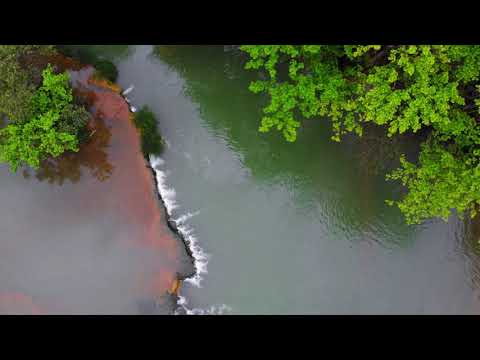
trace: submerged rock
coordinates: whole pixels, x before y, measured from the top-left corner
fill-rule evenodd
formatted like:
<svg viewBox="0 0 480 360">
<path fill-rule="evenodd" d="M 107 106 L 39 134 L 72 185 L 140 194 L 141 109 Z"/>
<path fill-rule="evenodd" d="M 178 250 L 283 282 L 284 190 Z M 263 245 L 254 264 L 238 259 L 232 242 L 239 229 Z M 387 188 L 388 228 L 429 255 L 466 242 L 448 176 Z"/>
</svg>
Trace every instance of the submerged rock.
<svg viewBox="0 0 480 360">
<path fill-rule="evenodd" d="M 178 233 L 178 231 L 179 231 L 177 226 L 176 221 L 175 221 L 171 219 L 169 219 L 168 222 L 169 227 L 173 230 L 173 231 Z"/>
</svg>

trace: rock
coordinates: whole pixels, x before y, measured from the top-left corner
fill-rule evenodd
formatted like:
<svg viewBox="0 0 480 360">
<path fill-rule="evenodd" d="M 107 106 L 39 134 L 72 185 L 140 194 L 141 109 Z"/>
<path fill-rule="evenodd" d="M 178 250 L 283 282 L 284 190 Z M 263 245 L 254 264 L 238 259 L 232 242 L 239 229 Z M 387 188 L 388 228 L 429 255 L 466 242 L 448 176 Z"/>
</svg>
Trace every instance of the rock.
<svg viewBox="0 0 480 360">
<path fill-rule="evenodd" d="M 178 232 L 178 228 L 176 222 L 174 220 L 170 219 L 168 221 L 169 228 L 170 227 L 173 231 Z"/>
</svg>

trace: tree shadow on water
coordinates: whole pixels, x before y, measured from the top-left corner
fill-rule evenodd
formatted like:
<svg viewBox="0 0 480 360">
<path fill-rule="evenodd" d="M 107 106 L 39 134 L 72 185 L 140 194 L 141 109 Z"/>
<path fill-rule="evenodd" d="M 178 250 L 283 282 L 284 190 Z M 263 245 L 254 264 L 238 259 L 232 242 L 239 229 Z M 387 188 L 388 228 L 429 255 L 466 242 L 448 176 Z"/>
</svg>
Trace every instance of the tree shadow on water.
<svg viewBox="0 0 480 360">
<path fill-rule="evenodd" d="M 399 140 L 388 138 L 381 128 L 371 127 L 362 138 L 354 137 L 342 139 L 341 145 L 331 141 L 331 125 L 324 119 L 302 119 L 303 123 L 296 143 L 288 143 L 279 132 L 264 134 L 258 131 L 264 108 L 269 98 L 254 94 L 248 90 L 250 82 L 259 79 L 260 75 L 243 69 L 247 57 L 237 50 L 218 46 L 163 45 L 154 47 L 153 54 L 181 76 L 183 95 L 196 104 L 199 116 L 213 134 L 228 143 L 228 148 L 241 155 L 241 165 L 249 170 L 249 175 L 255 183 L 270 189 L 279 184 L 291 194 L 296 212 L 301 212 L 303 218 L 310 217 L 312 222 L 320 222 L 338 237 L 374 241 L 388 248 L 409 247 L 414 239 L 414 228 L 406 225 L 398 209 L 387 205 L 384 200 L 390 198 L 393 191 L 398 191 L 398 184 L 385 181 L 385 174 L 398 163 L 399 154 L 411 149 L 409 139 Z"/>
<path fill-rule="evenodd" d="M 51 184 L 63 185 L 66 179 L 73 183 L 77 183 L 81 178 L 83 173 L 82 168 L 86 168 L 90 175 L 99 181 L 103 182 L 110 178 L 115 167 L 109 162 L 107 149 L 111 139 L 111 131 L 105 123 L 102 113 L 98 112 L 88 125 L 84 137 L 85 139 L 80 144 L 78 152 L 67 152 L 56 158 L 50 158 L 43 161 L 39 169 L 35 170 L 35 176 L 40 182 L 47 181 Z M 23 175 L 26 178 L 30 178 L 31 174 L 29 170 L 24 170 Z"/>
<path fill-rule="evenodd" d="M 457 236 L 462 252 L 468 260 L 470 267 L 471 281 L 473 286 L 480 292 L 480 217 L 477 216 L 473 219 L 466 217 L 458 224 L 460 225 L 458 230 Z"/>
</svg>

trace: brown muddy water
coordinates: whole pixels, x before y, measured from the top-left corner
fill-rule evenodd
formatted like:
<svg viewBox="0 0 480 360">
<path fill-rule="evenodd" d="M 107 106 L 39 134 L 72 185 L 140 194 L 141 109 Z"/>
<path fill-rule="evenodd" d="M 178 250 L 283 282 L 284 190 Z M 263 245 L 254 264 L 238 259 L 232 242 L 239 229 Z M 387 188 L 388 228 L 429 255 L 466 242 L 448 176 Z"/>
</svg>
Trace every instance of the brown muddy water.
<svg viewBox="0 0 480 360">
<path fill-rule="evenodd" d="M 90 139 L 78 152 L 47 163 L 37 172 L 19 170 L 16 174 L 12 174 L 6 165 L 0 165 L 0 198 L 5 205 L 0 211 L 0 314 L 115 314 L 172 313 L 176 302 L 174 294 L 178 285 L 177 278 L 193 272 L 192 263 L 182 242 L 167 226 L 164 208 L 157 195 L 153 176 L 140 150 L 139 136 L 130 119 L 128 105 L 120 95 L 111 90 L 93 85 L 87 81 L 94 70 L 88 67 L 70 74 L 75 86 L 89 96 L 94 116 L 90 123 Z"/>
</svg>

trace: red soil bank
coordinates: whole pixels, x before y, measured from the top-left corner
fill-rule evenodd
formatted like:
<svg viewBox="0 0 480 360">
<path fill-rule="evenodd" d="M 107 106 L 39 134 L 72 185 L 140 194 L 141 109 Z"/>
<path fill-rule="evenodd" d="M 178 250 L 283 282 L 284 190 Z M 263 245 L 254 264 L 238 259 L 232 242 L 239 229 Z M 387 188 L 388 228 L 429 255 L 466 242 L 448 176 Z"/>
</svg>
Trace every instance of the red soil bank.
<svg viewBox="0 0 480 360">
<path fill-rule="evenodd" d="M 148 248 L 153 252 L 162 253 L 168 260 L 168 264 L 159 264 L 158 271 L 148 278 L 142 279 L 143 291 L 152 296 L 160 295 L 177 287 L 176 274 L 176 267 L 179 245 L 179 241 L 168 227 L 164 211 L 160 207 L 151 171 L 147 167 L 146 161 L 141 151 L 140 136 L 132 121 L 128 106 L 122 96 L 106 87 L 106 83 L 98 82 L 89 77 L 86 83 L 83 78 L 79 83 L 90 91 L 94 88 L 98 88 L 94 93 L 93 107 L 94 111 L 94 119 L 90 125 L 95 131 L 94 136 L 102 137 L 102 128 L 105 124 L 111 135 L 110 144 L 107 150 L 109 160 L 114 166 L 113 174 L 109 181 L 109 194 L 100 193 L 90 205 L 98 210 L 98 206 L 105 207 L 104 211 L 120 212 L 126 220 L 137 225 L 138 232 L 126 246 L 140 246 Z M 83 156 L 88 154 L 88 144 L 79 155 Z"/>
<path fill-rule="evenodd" d="M 77 278 L 78 284 L 72 284 L 74 289 L 85 289 L 85 295 L 79 291 L 78 298 L 62 294 L 65 278 L 53 280 L 41 264 L 43 260 L 36 258 L 29 271 L 35 272 L 40 267 L 39 281 L 30 283 L 24 279 L 33 275 L 20 273 L 17 284 L 13 276 L 11 284 L 0 289 L 0 313 L 19 314 L 86 313 L 92 308 L 99 312 L 135 312 L 137 300 L 162 300 L 164 294 L 175 292 L 180 284 L 177 278 L 183 245 L 167 225 L 166 214 L 158 198 L 153 176 L 142 153 L 139 134 L 131 120 L 128 105 L 118 93 L 91 79 L 93 69 L 85 68 L 71 73 L 77 95 L 84 93 L 86 102 L 92 105 L 93 117 L 89 124 L 90 139 L 81 145 L 79 152 L 66 154 L 56 159 L 49 159 L 35 175 L 41 180 L 46 180 L 57 185 L 47 189 L 51 197 L 48 203 L 36 203 L 31 205 L 43 209 L 35 214 L 36 224 L 56 231 L 57 227 L 68 228 L 70 222 L 77 227 L 90 223 L 92 219 L 98 219 L 101 226 L 106 223 L 106 233 L 89 233 L 89 239 L 75 238 L 75 245 L 81 247 L 81 240 L 98 242 L 100 250 L 103 242 L 108 242 L 108 251 L 117 251 L 121 254 L 136 254 L 129 257 L 124 255 L 117 261 L 107 253 L 109 261 L 105 269 L 96 262 L 95 269 L 106 273 L 92 274 L 86 270 L 84 276 L 98 276 L 98 292 L 88 287 L 89 279 Z M 71 265 L 61 258 L 66 252 L 60 243 L 49 243 L 45 237 L 38 238 L 33 228 L 25 232 L 11 228 L 22 237 L 1 238 L 3 249 L 11 249 L 12 256 L 24 259 L 37 254 L 27 255 L 21 249 L 30 249 L 29 244 L 36 246 L 42 241 L 54 255 L 46 260 L 54 266 L 59 261 L 59 268 L 47 269 L 54 274 L 74 274 L 75 269 L 84 270 L 77 264 Z M 121 278 L 109 275 L 111 261 L 120 269 L 128 269 L 127 275 Z M 115 300 L 113 293 L 126 301 L 127 305 L 110 304 L 109 300 Z M 74 182 L 73 187 L 58 186 L 64 182 Z M 33 181 L 25 185 L 35 187 L 37 183 Z M 84 262 L 81 254 L 75 261 Z M 123 266 L 118 261 L 131 261 Z M 15 260 L 8 269 L 15 269 Z M 100 259 L 105 255 L 93 254 Z M 91 307 L 99 302 L 101 307 Z M 91 260 L 87 256 L 85 265 Z M 44 228 L 42 234 L 49 232 Z M 49 286 L 43 287 L 44 282 Z"/>
</svg>

